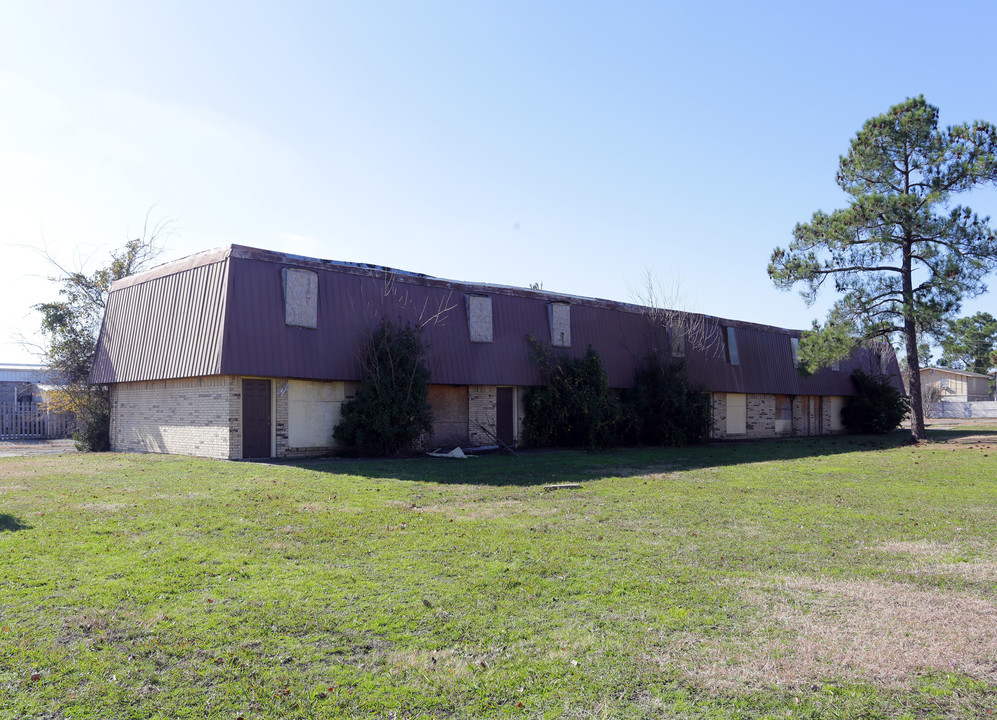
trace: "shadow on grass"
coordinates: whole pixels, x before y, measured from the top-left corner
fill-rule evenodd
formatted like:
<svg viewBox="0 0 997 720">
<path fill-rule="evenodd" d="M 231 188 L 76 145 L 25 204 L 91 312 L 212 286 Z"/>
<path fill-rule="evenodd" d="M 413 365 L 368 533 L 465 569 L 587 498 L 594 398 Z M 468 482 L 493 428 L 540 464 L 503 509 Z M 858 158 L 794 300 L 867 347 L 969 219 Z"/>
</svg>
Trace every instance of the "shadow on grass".
<svg viewBox="0 0 997 720">
<path fill-rule="evenodd" d="M 8 531 L 12 532 L 22 530 L 31 529 L 31 526 L 24 523 L 14 516 L 0 512 L 0 532 L 4 532 Z"/>
<path fill-rule="evenodd" d="M 899 430 L 889 434 L 876 436 L 858 435 L 771 439 L 746 442 L 717 443 L 679 448 L 632 448 L 593 452 L 566 450 L 527 451 L 516 457 L 505 454 L 466 460 L 457 460 L 422 457 L 404 459 L 328 460 L 298 461 L 289 464 L 309 471 L 374 478 L 499 486 L 525 486 L 582 481 L 607 477 L 633 477 L 656 473 L 782 460 L 791 460 L 856 452 L 890 450 L 909 444 L 909 432 Z M 997 431 L 965 430 L 964 435 L 990 435 L 997 443 Z M 962 432 L 936 431 L 939 437 L 952 438 Z"/>
</svg>

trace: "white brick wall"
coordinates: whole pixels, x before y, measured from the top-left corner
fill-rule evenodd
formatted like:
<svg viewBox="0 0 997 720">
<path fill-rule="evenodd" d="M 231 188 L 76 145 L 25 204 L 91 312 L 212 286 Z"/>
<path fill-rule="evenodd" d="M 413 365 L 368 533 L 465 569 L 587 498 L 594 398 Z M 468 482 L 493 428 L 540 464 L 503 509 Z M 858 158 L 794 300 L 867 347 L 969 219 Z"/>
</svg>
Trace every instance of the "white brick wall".
<svg viewBox="0 0 997 720">
<path fill-rule="evenodd" d="M 242 457 L 241 412 L 241 384 L 238 378 L 231 376 L 206 377 L 148 382 L 119 383 L 111 386 L 111 448 L 118 451 L 168 453 L 227 459 Z"/>
<path fill-rule="evenodd" d="M 492 435 L 496 433 L 497 388 L 493 386 L 468 386 L 468 434 L 470 442 L 474 445 L 490 445 L 495 443 L 493 437 L 481 431 L 479 425 L 484 426 Z"/>
</svg>

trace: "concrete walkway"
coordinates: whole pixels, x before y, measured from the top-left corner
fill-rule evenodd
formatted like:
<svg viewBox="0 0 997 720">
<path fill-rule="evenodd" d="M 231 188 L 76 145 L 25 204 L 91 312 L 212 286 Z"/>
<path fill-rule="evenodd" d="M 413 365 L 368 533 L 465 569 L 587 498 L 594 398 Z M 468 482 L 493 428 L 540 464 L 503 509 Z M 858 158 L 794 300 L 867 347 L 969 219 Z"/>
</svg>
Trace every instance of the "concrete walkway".
<svg viewBox="0 0 997 720">
<path fill-rule="evenodd" d="M 69 453 L 76 453 L 74 441 L 70 439 L 57 439 L 55 440 L 30 440 L 0 441 L 0 457 L 34 456 Z"/>
</svg>

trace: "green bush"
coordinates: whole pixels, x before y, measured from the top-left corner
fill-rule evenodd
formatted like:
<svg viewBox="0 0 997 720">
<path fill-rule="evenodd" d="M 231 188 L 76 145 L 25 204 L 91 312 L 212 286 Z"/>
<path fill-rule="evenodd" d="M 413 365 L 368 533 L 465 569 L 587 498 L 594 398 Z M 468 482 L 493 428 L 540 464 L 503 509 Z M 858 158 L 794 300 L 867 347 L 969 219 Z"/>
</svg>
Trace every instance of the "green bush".
<svg viewBox="0 0 997 720">
<path fill-rule="evenodd" d="M 710 409 L 709 396 L 699 388 L 690 387 L 685 372 L 683 363 L 678 361 L 666 362 L 655 356 L 650 356 L 636 374 L 634 388 L 623 391 L 623 401 L 626 415 L 629 419 L 629 440 L 647 445 L 682 446 L 699 442 L 708 435 L 710 423 Z"/>
<path fill-rule="evenodd" d="M 94 400 L 79 416 L 77 428 L 72 435 L 76 449 L 81 452 L 107 452 L 110 448 L 110 413 L 107 404 Z"/>
<path fill-rule="evenodd" d="M 545 382 L 544 386 L 531 388 L 526 394 L 523 433 L 524 444 L 531 447 L 582 447 L 594 449 L 615 446 L 622 413 L 618 397 L 610 387 L 598 353 L 590 346 L 581 358 L 570 357 L 565 353 L 553 354 L 548 347 L 529 337 Z"/>
<path fill-rule="evenodd" d="M 418 437 L 432 430 L 433 415 L 428 399 L 429 372 L 423 363 L 424 352 L 420 330 L 408 326 L 401 328 L 384 319 L 362 348 L 361 361 L 365 376 L 354 400 L 343 404 L 341 420 L 334 429 L 333 436 L 346 450 L 365 455 L 396 455 L 409 449 Z"/>
<path fill-rule="evenodd" d="M 851 378 L 857 393 L 843 409 L 841 414 L 843 423 L 850 432 L 881 434 L 896 429 L 909 412 L 909 400 L 900 393 L 886 378 L 869 375 L 859 370 L 852 372 Z"/>
</svg>

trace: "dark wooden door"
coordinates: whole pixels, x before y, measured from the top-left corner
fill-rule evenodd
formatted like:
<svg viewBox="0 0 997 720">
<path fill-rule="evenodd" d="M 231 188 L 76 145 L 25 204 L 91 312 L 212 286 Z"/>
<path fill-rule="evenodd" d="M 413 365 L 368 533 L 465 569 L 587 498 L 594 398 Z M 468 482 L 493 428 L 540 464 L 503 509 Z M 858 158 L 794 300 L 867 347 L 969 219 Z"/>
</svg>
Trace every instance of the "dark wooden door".
<svg viewBox="0 0 997 720">
<path fill-rule="evenodd" d="M 242 382 L 243 408 L 243 458 L 263 458 L 271 456 L 271 380 L 245 379 Z"/>
<path fill-rule="evenodd" d="M 496 401 L 496 433 L 498 438 L 508 445 L 512 445 L 514 441 L 514 413 L 513 392 L 514 388 L 510 387 L 498 387 Z"/>
</svg>

